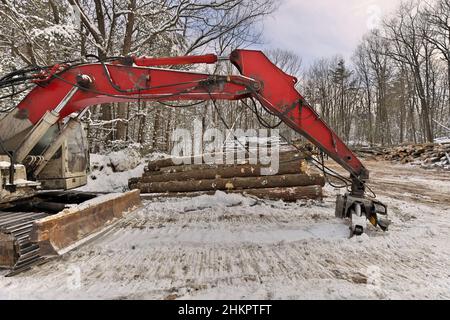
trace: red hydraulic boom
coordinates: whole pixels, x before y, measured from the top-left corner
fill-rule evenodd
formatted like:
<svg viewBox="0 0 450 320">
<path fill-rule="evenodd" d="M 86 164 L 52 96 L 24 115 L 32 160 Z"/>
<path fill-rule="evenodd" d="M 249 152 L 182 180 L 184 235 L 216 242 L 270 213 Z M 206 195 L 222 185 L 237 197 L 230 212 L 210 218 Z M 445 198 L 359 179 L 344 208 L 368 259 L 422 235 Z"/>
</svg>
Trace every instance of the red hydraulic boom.
<svg viewBox="0 0 450 320">
<path fill-rule="evenodd" d="M 295 88 L 297 79 L 281 70 L 275 65 L 260 51 L 242 50 L 235 50 L 228 58 L 239 71 L 241 75 L 214 75 L 158 68 L 154 67 L 204 63 L 211 64 L 217 63 L 220 59 L 215 55 L 172 57 L 167 58 L 125 57 L 109 62 L 102 62 L 72 66 L 68 65 L 59 65 L 46 69 L 35 76 L 34 82 L 38 84 L 18 106 L 20 116 L 32 126 L 39 122 L 47 112 L 54 111 L 62 119 L 74 112 L 79 112 L 92 105 L 115 102 L 125 102 L 138 99 L 143 100 L 171 101 L 190 100 L 237 100 L 251 98 L 258 100 L 267 110 L 274 114 L 295 131 L 303 135 L 350 173 L 352 182 L 351 192 L 337 199 L 336 216 L 344 218 L 351 218 L 352 214 L 365 215 L 373 225 L 386 229 L 388 225 L 378 218 L 377 213 L 384 215 L 388 213 L 385 205 L 365 197 L 365 184 L 369 178 L 369 173 L 359 159 L 303 98 Z"/>
</svg>

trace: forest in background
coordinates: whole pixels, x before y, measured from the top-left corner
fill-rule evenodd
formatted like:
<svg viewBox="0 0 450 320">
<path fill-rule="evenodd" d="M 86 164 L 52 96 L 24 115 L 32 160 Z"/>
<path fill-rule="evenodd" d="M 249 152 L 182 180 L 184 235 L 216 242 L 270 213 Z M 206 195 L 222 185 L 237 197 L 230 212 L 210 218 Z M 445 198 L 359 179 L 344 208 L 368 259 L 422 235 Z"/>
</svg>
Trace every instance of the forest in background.
<svg viewBox="0 0 450 320">
<path fill-rule="evenodd" d="M 394 145 L 405 143 L 431 142 L 436 138 L 450 135 L 450 0 L 437 0 L 432 2 L 418 1 L 406 1 L 392 14 L 385 17 L 380 26 L 365 35 L 350 61 L 346 61 L 341 57 L 320 57 L 310 66 L 303 66 L 300 55 L 281 49 L 264 50 L 271 59 L 284 70 L 300 79 L 299 90 L 309 102 L 344 140 L 353 144 Z M 0 75 L 28 65 L 51 65 L 58 62 L 82 59 L 88 54 L 93 54 L 102 59 L 112 56 L 136 55 L 161 56 L 213 53 L 223 56 L 238 48 L 254 47 L 263 48 L 267 46 L 262 35 L 263 21 L 268 15 L 274 15 L 280 2 L 275 0 L 162 0 L 156 1 L 126 0 L 0 0 Z M 210 127 L 225 129 L 225 124 L 246 130 L 262 127 L 253 113 L 240 102 L 218 102 L 217 110 L 211 102 L 189 108 L 169 108 L 159 102 L 139 102 L 100 105 L 90 108 L 84 117 L 92 153 L 138 144 L 146 151 L 171 151 L 171 132 L 177 128 L 191 128 L 194 119 L 200 120 L 206 129 Z M 229 64 L 222 63 L 216 66 L 196 70 L 220 74 L 234 72 Z M 17 98 L 0 100 L 0 108 L 7 109 L 18 102 Z M 269 123 L 277 123 L 275 119 L 260 108 L 260 112 Z M 281 132 L 290 139 L 295 135 L 282 124 Z"/>
<path fill-rule="evenodd" d="M 432 142 L 436 137 L 450 137 L 450 0 L 438 0 L 434 2 L 420 1 L 406 1 L 391 15 L 384 18 L 380 27 L 366 34 L 355 51 L 352 61 L 348 62 L 339 57 L 319 59 L 306 71 L 304 85 L 302 89 L 311 102 L 328 122 L 345 140 L 373 145 L 395 145 L 407 142 L 412 143 Z"/>
</svg>

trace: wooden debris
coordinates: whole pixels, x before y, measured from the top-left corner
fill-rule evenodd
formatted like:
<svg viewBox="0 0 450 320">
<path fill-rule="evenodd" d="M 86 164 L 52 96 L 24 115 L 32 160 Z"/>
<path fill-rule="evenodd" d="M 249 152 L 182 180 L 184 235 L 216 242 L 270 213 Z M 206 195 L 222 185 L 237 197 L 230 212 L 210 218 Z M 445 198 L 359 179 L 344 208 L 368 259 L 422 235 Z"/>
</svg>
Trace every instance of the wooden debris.
<svg viewBox="0 0 450 320">
<path fill-rule="evenodd" d="M 238 190 L 224 191 L 228 194 L 242 194 L 254 196 L 261 199 L 272 200 L 281 200 L 287 202 L 294 202 L 298 200 L 305 199 L 322 200 L 323 196 L 322 187 L 318 185 L 314 185 L 312 186 L 295 187 L 285 188 L 272 188 L 254 189 Z M 202 191 L 198 192 L 171 193 L 153 194 L 141 194 L 142 200 L 152 200 L 162 198 L 168 198 L 197 197 L 203 195 L 214 195 L 216 191 Z"/>
</svg>

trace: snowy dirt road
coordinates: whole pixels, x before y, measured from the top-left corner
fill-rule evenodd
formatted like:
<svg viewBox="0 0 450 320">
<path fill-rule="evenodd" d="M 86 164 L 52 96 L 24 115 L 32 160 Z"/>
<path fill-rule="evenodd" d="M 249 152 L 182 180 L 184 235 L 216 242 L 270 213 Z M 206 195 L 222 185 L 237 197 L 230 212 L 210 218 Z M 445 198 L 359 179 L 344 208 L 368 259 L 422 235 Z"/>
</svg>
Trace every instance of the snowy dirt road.
<svg viewBox="0 0 450 320">
<path fill-rule="evenodd" d="M 365 161 L 372 173 L 373 185 L 381 200 L 389 205 L 391 224 L 390 232 L 385 233 L 371 228 L 361 237 L 347 239 L 348 227 L 341 221 L 334 218 L 334 202 L 337 191 L 330 187 L 326 189 L 328 197 L 323 203 L 308 203 L 286 204 L 280 202 L 260 201 L 238 195 L 226 195 L 222 193 L 190 199 L 168 199 L 143 203 L 144 207 L 122 220 L 96 240 L 60 258 L 13 278 L 0 277 L 0 299 L 63 299 L 67 298 L 82 299 L 342 299 L 352 298 L 359 299 L 450 299 L 450 174 L 381 162 Z"/>
</svg>

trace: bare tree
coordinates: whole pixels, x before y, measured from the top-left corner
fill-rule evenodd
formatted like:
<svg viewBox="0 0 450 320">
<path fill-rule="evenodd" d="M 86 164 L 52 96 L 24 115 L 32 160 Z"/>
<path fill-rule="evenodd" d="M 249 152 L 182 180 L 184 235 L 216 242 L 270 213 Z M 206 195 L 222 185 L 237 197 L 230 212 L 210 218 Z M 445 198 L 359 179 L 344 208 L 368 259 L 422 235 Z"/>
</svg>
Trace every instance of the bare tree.
<svg viewBox="0 0 450 320">
<path fill-rule="evenodd" d="M 89 33 L 88 40 L 92 47 L 96 49 L 100 58 L 116 54 L 126 55 L 130 54 L 163 55 L 189 54 L 195 51 L 202 51 L 210 48 L 215 49 L 219 45 L 222 52 L 235 43 L 248 43 L 254 41 L 255 37 L 253 25 L 261 18 L 273 12 L 277 6 L 275 1 L 222 0 L 218 1 L 184 0 L 144 1 L 140 0 L 122 1 L 118 0 L 107 2 L 99 0 L 68 0 L 79 12 L 84 26 Z M 117 124 L 115 138 L 119 140 L 126 140 L 128 124 L 126 117 L 129 112 L 127 104 L 120 104 L 116 112 Z M 107 105 L 102 108 L 103 120 L 108 121 L 112 119 L 111 107 Z M 160 113 L 155 118 L 157 129 L 159 124 Z M 161 113 L 160 108 L 154 112 Z"/>
<path fill-rule="evenodd" d="M 367 43 L 364 38 L 363 42 L 357 47 L 354 56 L 354 61 L 357 73 L 359 77 L 360 81 L 364 87 L 366 102 L 367 109 L 365 113 L 367 117 L 369 125 L 367 129 L 366 135 L 370 144 L 373 145 L 375 140 L 374 138 L 373 121 L 373 113 L 372 106 L 373 102 L 372 93 L 373 83 L 371 75 L 371 69 L 369 65 L 369 61 L 368 56 L 369 55 Z"/>
<path fill-rule="evenodd" d="M 390 57 L 402 64 L 407 65 L 413 76 L 414 83 L 420 103 L 421 111 L 421 120 L 425 138 L 427 141 L 432 142 L 434 138 L 431 117 L 431 109 L 427 87 L 429 79 L 429 66 L 430 60 L 433 54 L 433 50 L 424 40 L 429 29 L 425 26 L 426 22 L 417 2 L 411 2 L 402 4 L 394 18 L 384 23 L 386 33 L 385 38 L 392 46 L 388 53 Z"/>
<path fill-rule="evenodd" d="M 302 60 L 300 56 L 293 52 L 288 50 L 284 50 L 279 48 L 273 49 L 265 51 L 270 60 L 286 73 L 299 78 L 302 65 Z"/>
<path fill-rule="evenodd" d="M 424 34 L 426 40 L 435 46 L 439 51 L 442 59 L 446 62 L 447 68 L 447 82 L 448 88 L 447 95 L 449 106 L 450 104 L 450 0 L 440 0 L 434 5 L 430 5 L 425 9 L 424 14 L 429 23 L 430 30 Z"/>
<path fill-rule="evenodd" d="M 12 59 L 12 64 L 17 66 L 24 65 L 47 65 L 53 62 L 70 57 L 76 57 L 78 51 L 80 38 L 77 30 L 73 23 L 71 15 L 71 8 L 67 6 L 63 6 L 53 1 L 44 2 L 38 1 L 33 1 L 17 3 L 9 0 L 0 0 L 0 47 L 3 52 L 8 52 Z"/>
</svg>

